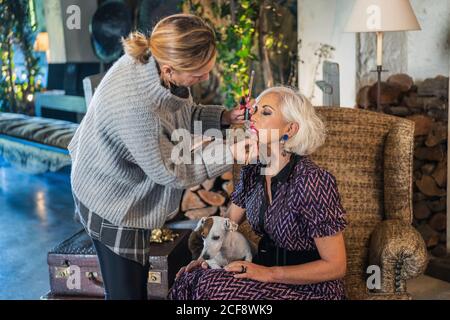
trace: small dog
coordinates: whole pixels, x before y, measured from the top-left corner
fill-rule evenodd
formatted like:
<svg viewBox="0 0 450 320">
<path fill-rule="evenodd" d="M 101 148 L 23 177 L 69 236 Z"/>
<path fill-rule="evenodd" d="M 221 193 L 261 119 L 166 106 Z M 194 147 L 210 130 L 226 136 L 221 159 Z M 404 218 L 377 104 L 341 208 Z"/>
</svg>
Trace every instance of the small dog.
<svg viewBox="0 0 450 320">
<path fill-rule="evenodd" d="M 241 233 L 237 231 L 238 225 L 232 222 L 230 219 L 217 216 L 201 219 L 193 233 L 194 236 L 200 234 L 203 240 L 203 248 L 200 255 L 208 264 L 213 269 L 217 269 L 222 268 L 234 261 L 247 261 L 251 262 L 253 257 L 251 247 L 248 241 Z M 195 253 L 193 249 L 197 244 L 191 236 L 190 246 L 191 250 L 195 256 Z"/>
</svg>

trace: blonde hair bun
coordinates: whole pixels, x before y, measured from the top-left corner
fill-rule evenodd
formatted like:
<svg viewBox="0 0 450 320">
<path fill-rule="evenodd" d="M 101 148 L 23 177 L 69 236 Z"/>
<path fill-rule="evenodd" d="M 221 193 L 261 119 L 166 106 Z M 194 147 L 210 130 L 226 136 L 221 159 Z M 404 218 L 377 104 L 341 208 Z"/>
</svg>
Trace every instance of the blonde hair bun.
<svg viewBox="0 0 450 320">
<path fill-rule="evenodd" d="M 209 63 L 216 54 L 216 39 L 214 30 L 203 20 L 195 15 L 187 14 L 176 14 L 165 18 L 158 22 L 154 28 L 151 36 L 147 36 L 139 32 L 133 32 L 127 38 L 122 40 L 125 53 L 137 61 L 144 64 L 148 62 L 151 55 L 161 64 L 166 64 L 180 71 L 190 71 L 197 70 Z"/>
</svg>

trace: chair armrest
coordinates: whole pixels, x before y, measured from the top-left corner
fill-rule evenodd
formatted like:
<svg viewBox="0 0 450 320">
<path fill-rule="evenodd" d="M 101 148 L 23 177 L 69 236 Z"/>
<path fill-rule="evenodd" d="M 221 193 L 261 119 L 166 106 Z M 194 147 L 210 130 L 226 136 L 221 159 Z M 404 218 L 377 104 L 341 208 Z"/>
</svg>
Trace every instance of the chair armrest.
<svg viewBox="0 0 450 320">
<path fill-rule="evenodd" d="M 381 293 L 369 292 L 366 288 L 365 288 L 353 291 L 351 295 L 348 295 L 348 299 L 351 300 L 411 300 L 412 298 L 410 294 L 406 293 Z"/>
<path fill-rule="evenodd" d="M 422 237 L 412 226 L 401 220 L 385 220 L 378 225 L 371 236 L 369 252 L 369 265 L 376 265 L 380 267 L 381 271 L 381 286 L 380 290 L 375 290 L 376 293 L 397 294 L 406 293 L 406 280 L 419 276 L 425 271 L 428 261 L 428 256 L 426 246 Z"/>
<path fill-rule="evenodd" d="M 384 293 L 380 294 L 375 293 L 371 294 L 367 294 L 364 299 L 365 300 L 412 300 L 412 298 L 408 293 L 390 294 Z"/>
</svg>

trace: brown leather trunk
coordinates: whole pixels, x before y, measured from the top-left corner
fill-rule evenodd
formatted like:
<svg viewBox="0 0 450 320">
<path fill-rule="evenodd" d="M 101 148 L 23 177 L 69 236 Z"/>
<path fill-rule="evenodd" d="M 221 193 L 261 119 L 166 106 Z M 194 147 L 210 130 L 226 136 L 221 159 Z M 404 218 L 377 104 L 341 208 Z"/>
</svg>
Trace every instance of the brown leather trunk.
<svg viewBox="0 0 450 320">
<path fill-rule="evenodd" d="M 91 299 L 93 298 L 104 299 L 104 291 L 101 273 L 94 247 L 89 237 L 84 230 L 82 230 L 61 243 L 48 253 L 48 259 L 51 292 L 44 297 L 44 299 Z M 168 292 L 174 281 L 176 274 L 181 267 L 188 264 L 191 260 L 191 256 L 188 247 L 188 239 L 192 230 L 180 229 L 174 231 L 180 235 L 172 242 L 160 243 L 155 243 L 151 245 L 150 267 L 148 285 L 148 293 L 149 299 L 166 299 Z"/>
</svg>

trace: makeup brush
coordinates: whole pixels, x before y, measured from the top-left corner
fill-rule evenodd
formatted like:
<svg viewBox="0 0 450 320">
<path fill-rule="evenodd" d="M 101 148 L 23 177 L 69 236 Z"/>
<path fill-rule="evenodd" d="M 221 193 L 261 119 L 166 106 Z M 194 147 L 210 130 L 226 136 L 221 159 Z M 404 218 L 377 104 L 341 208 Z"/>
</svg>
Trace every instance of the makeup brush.
<svg viewBox="0 0 450 320">
<path fill-rule="evenodd" d="M 250 129 L 250 121 L 251 117 L 250 112 L 250 104 L 249 106 L 252 96 L 253 86 L 254 84 L 255 72 L 256 71 L 252 70 L 250 78 L 249 89 L 248 95 L 246 96 L 245 107 L 246 108 L 244 118 L 246 122 L 246 129 Z"/>
<path fill-rule="evenodd" d="M 245 108 L 244 118 L 245 122 L 245 130 L 247 131 L 251 131 L 257 133 L 257 131 L 255 127 L 251 124 L 250 103 L 252 96 L 253 89 L 255 76 L 255 72 L 256 71 L 252 70 L 250 78 L 248 94 L 241 99 L 241 107 Z M 251 158 L 253 151 L 251 147 L 249 151 L 248 157 L 245 164 L 248 165 Z"/>
</svg>

